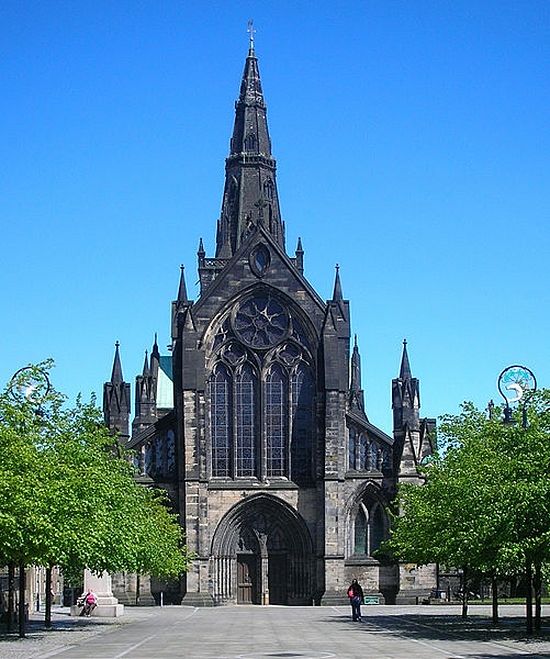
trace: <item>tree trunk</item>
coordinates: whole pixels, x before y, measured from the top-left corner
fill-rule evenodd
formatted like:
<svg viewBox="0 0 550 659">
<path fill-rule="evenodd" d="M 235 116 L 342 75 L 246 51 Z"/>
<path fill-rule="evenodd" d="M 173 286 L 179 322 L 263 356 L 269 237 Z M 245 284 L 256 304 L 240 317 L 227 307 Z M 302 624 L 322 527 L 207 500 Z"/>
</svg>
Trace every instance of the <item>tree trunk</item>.
<svg viewBox="0 0 550 659">
<path fill-rule="evenodd" d="M 7 615 L 8 613 L 7 630 L 9 634 L 13 631 L 13 627 L 15 607 L 15 564 L 11 562 L 8 566 L 8 606 Z"/>
<path fill-rule="evenodd" d="M 498 581 L 496 575 L 492 574 L 491 578 L 492 594 L 492 621 L 494 625 L 499 625 L 498 606 Z"/>
<path fill-rule="evenodd" d="M 136 593 L 135 602 L 136 606 L 139 606 L 140 598 L 140 586 L 141 588 L 140 579 L 140 575 L 141 574 L 137 573 L 136 578 Z"/>
<path fill-rule="evenodd" d="M 533 580 L 535 600 L 535 612 L 534 627 L 537 632 L 541 630 L 541 619 L 542 597 L 542 583 L 541 564 L 538 560 L 535 564 L 534 578 Z"/>
<path fill-rule="evenodd" d="M 19 626 L 19 637 L 24 639 L 26 628 L 26 619 L 25 592 L 26 583 L 25 574 L 25 567 L 24 563 L 19 563 L 19 604 L 18 608 Z"/>
<path fill-rule="evenodd" d="M 462 596 L 462 610 L 461 614 L 463 619 L 467 619 L 468 609 L 468 603 L 467 580 L 467 570 L 464 566 L 463 571 Z"/>
<path fill-rule="evenodd" d="M 532 563 L 530 559 L 527 559 L 526 564 L 526 632 L 528 635 L 532 635 L 533 631 L 532 589 Z"/>
<path fill-rule="evenodd" d="M 51 629 L 52 625 L 51 613 L 52 605 L 52 566 L 47 566 L 45 573 L 45 625 L 46 629 Z"/>
</svg>

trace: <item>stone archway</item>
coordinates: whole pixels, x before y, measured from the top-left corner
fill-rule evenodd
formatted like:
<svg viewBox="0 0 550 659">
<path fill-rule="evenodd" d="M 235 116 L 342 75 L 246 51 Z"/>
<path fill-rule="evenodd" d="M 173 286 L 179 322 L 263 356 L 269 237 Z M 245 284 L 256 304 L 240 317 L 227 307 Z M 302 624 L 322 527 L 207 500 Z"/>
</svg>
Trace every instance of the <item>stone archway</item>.
<svg viewBox="0 0 550 659">
<path fill-rule="evenodd" d="M 240 502 L 227 512 L 218 525 L 213 537 L 210 564 L 211 571 L 212 595 L 216 603 L 285 604 L 311 604 L 314 589 L 313 578 L 313 549 L 310 535 L 301 516 L 286 503 L 270 495 L 258 494 Z"/>
</svg>

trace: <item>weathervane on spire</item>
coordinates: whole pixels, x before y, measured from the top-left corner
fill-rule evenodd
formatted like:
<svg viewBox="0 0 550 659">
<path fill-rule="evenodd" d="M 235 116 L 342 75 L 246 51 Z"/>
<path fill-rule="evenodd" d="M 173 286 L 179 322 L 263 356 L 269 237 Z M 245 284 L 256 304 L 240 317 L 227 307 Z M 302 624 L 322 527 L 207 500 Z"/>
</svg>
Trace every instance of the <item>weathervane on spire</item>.
<svg viewBox="0 0 550 659">
<path fill-rule="evenodd" d="M 247 31 L 249 35 L 249 48 L 250 52 L 254 52 L 254 35 L 256 31 L 254 27 L 253 19 L 249 19 L 248 24 Z"/>
</svg>

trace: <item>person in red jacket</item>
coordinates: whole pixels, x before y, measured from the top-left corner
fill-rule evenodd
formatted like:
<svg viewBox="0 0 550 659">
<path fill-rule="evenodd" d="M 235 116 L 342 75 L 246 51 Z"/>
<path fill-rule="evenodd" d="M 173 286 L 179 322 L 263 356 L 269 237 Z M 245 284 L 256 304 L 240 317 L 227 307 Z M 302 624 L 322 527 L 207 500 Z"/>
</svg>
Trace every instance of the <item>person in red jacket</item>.
<svg viewBox="0 0 550 659">
<path fill-rule="evenodd" d="M 96 608 L 97 604 L 97 595 L 90 589 L 79 598 L 79 602 L 82 602 L 83 606 L 80 616 L 90 617 L 92 612 Z"/>
<path fill-rule="evenodd" d="M 350 600 L 351 607 L 352 611 L 352 621 L 361 621 L 361 604 L 363 601 L 364 596 L 362 588 L 358 582 L 357 579 L 353 579 L 348 589 L 347 593 Z"/>
</svg>

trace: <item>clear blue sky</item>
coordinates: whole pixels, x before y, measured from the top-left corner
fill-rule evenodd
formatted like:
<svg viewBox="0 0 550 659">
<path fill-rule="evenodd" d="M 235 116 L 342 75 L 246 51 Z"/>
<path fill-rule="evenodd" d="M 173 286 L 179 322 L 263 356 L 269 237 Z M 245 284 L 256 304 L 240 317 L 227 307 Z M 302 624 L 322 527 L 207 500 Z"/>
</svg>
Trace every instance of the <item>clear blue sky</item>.
<svg viewBox="0 0 550 659">
<path fill-rule="evenodd" d="M 306 275 L 323 297 L 331 297 L 335 262 L 340 263 L 344 295 L 351 300 L 353 330 L 359 335 L 369 419 L 390 432 L 390 385 L 398 370 L 402 338 L 408 338 L 413 373 L 421 379 L 422 413 L 433 416 L 456 411 L 463 399 L 482 405 L 497 394 L 494 381 L 503 366 L 522 362 L 536 372 L 540 386 L 549 386 L 550 126 L 550 2 L 381 0 L 356 2 L 43 1 L 4 0 L 0 6 L 0 107 L 1 291 L 1 383 L 23 364 L 55 357 L 55 386 L 72 396 L 98 391 L 110 374 L 115 339 L 120 340 L 125 378 L 133 381 L 157 330 L 162 352 L 169 339 L 170 302 L 176 294 L 180 262 L 187 265 L 189 293 L 196 294 L 196 250 L 200 235 L 212 255 L 233 113 L 247 47 L 246 22 L 252 16 L 257 27 L 256 46 L 267 104 L 288 250 L 293 253 L 298 235 L 304 242 Z"/>
</svg>

